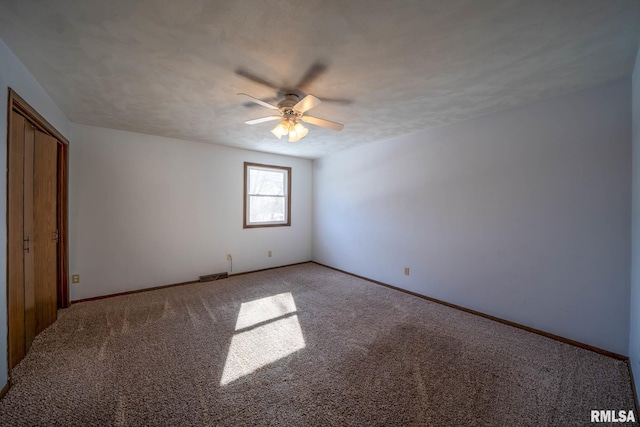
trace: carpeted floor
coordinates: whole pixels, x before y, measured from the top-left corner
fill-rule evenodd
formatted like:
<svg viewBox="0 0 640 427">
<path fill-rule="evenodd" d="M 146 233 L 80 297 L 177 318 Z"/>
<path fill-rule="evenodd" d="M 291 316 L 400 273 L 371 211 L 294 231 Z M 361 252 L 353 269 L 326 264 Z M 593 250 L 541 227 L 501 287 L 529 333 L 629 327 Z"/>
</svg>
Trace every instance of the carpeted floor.
<svg viewBox="0 0 640 427">
<path fill-rule="evenodd" d="M 14 370 L 14 384 L 0 404 L 0 426 L 261 426 L 268 425 L 291 426 L 554 426 L 589 425 L 591 409 L 631 410 L 635 407 L 626 363 L 437 304 L 309 263 L 206 283 L 182 286 L 76 304 L 60 313 L 59 320 L 37 337 L 29 354 Z"/>
</svg>

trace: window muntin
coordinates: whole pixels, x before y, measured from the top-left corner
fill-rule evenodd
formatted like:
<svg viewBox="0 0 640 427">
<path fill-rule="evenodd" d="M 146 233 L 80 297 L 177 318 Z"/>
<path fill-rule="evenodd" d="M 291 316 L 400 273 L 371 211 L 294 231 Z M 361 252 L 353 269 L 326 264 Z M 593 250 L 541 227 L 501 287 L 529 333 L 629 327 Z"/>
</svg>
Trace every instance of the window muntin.
<svg viewBox="0 0 640 427">
<path fill-rule="evenodd" d="M 245 162 L 244 205 L 244 228 L 278 226 L 290 226 L 290 198 L 291 168 L 277 166 L 257 164 Z"/>
</svg>

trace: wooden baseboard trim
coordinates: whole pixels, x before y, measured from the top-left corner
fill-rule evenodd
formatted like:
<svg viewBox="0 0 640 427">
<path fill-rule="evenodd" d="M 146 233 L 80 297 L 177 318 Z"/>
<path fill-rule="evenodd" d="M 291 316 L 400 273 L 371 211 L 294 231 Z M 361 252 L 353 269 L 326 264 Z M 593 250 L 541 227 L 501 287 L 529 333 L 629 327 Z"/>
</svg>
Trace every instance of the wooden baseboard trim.
<svg viewBox="0 0 640 427">
<path fill-rule="evenodd" d="M 605 356 L 624 361 L 628 361 L 628 357 L 623 355 L 557 335 L 507 320 L 503 319 L 471 309 L 407 290 L 375 280 L 313 261 L 316 264 L 355 277 L 392 289 L 436 303 L 482 317 L 510 326 L 540 335 L 560 342 L 598 353 Z"/>
<path fill-rule="evenodd" d="M 196 280 L 197 281 L 193 281 L 183 282 L 172 284 L 154 287 L 122 292 L 118 293 L 99 296 L 76 300 L 72 300 L 70 304 L 74 304 L 86 302 L 98 300 L 114 297 L 132 294 L 163 289 L 173 287 L 181 286 L 189 284 L 202 283 Z"/>
<path fill-rule="evenodd" d="M 10 386 L 10 382 L 8 381 L 0 391 L 0 399 L 1 399 L 5 396 L 8 391 Z"/>
<path fill-rule="evenodd" d="M 198 280 L 193 281 L 183 282 L 160 286 L 128 291 L 112 294 L 110 294 L 71 301 L 70 303 L 73 304 L 98 300 L 114 297 L 150 291 L 191 284 L 200 283 L 211 283 L 209 282 L 201 282 Z M 274 267 L 238 273 L 227 275 L 230 277 L 238 276 L 253 273 L 276 269 L 308 263 L 313 261 L 305 261 L 303 262 L 297 263 Z"/>
<path fill-rule="evenodd" d="M 290 264 L 280 266 L 272 267 L 261 269 L 249 271 L 229 274 L 229 277 L 241 276 L 242 275 L 260 272 L 271 270 L 288 267 L 304 264 L 311 263 L 314 261 L 304 261 L 302 262 L 301 262 Z"/>
</svg>

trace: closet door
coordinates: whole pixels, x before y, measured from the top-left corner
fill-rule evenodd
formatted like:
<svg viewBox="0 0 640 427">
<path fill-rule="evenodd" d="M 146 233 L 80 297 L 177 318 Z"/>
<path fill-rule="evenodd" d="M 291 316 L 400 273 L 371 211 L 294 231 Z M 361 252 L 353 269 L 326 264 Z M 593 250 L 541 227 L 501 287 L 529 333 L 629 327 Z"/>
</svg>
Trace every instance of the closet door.
<svg viewBox="0 0 640 427">
<path fill-rule="evenodd" d="M 57 242 L 58 238 L 57 223 L 57 140 L 49 135 L 36 130 L 33 161 L 33 232 L 34 238 L 33 247 L 35 314 L 35 334 L 39 333 L 56 320 L 57 312 Z M 27 213 L 25 209 L 25 218 Z"/>
<path fill-rule="evenodd" d="M 21 115 L 11 112 L 12 130 L 9 143 L 8 158 L 10 166 L 8 177 L 8 293 L 9 349 L 9 368 L 13 368 L 26 355 L 36 335 L 57 319 L 57 158 L 58 148 L 56 139 L 38 130 Z"/>
<path fill-rule="evenodd" d="M 58 307 L 68 307 L 68 243 L 65 235 L 67 227 L 68 141 L 16 93 L 9 88 L 9 127 L 7 153 L 7 312 L 8 322 L 8 355 L 9 373 L 24 358 L 36 336 L 56 320 Z M 58 230 L 59 226 L 64 231 L 60 241 Z"/>
</svg>

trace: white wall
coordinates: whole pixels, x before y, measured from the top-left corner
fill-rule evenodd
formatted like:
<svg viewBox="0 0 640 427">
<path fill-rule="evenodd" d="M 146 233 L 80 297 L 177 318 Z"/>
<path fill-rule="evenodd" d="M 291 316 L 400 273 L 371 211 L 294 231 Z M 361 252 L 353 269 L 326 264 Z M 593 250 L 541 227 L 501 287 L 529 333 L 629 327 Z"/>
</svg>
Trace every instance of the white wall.
<svg viewBox="0 0 640 427">
<path fill-rule="evenodd" d="M 70 124 L 65 116 L 33 77 L 15 56 L 0 39 L 0 137 L 6 147 L 0 150 L 0 170 L 6 171 L 7 165 L 6 151 L 7 131 L 7 103 L 9 86 L 13 89 L 65 137 L 69 139 Z M 8 363 L 7 342 L 6 261 L 7 257 L 6 250 L 7 241 L 6 230 L 6 173 L 2 172 L 0 176 L 0 187 L 2 194 L 0 198 L 0 212 L 4 213 L 4 225 L 0 229 L 0 389 L 7 383 Z"/>
<path fill-rule="evenodd" d="M 633 151 L 632 160 L 633 164 L 632 197 L 632 268 L 630 309 L 631 307 L 629 346 L 629 353 L 632 369 L 635 379 L 636 387 L 640 390 L 640 51 L 636 60 L 632 81 L 632 129 Z"/>
<path fill-rule="evenodd" d="M 73 124 L 73 145 L 70 155 L 70 274 L 81 274 L 81 284 L 70 284 L 70 295 L 73 300 L 193 280 L 204 274 L 228 271 L 227 252 L 233 255 L 233 273 L 260 269 L 311 260 L 311 161 L 220 146 L 182 141 L 122 131 Z M 243 230 L 243 161 L 292 166 L 292 203 L 291 226 Z M 274 254 L 271 258 L 266 257 L 269 250 Z"/>
<path fill-rule="evenodd" d="M 334 267 L 615 352 L 627 355 L 629 323 L 631 164 L 630 81 L 626 79 L 577 93 L 458 124 L 364 146 L 314 161 L 313 260 Z M 411 276 L 402 275 L 405 265 L 411 268 Z"/>
</svg>

